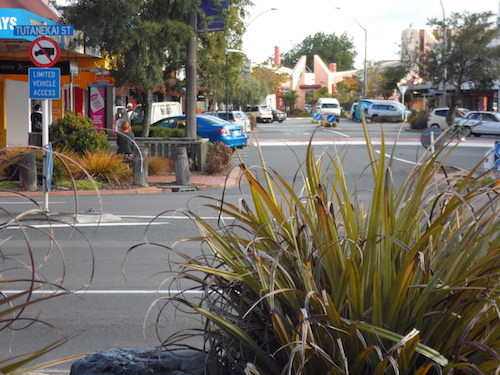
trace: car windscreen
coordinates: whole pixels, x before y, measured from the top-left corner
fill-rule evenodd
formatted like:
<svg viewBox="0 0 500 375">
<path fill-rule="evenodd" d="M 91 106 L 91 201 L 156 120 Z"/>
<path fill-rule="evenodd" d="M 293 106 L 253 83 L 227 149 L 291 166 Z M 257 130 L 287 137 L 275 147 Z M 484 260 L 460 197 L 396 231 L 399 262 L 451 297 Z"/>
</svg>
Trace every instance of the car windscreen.
<svg viewBox="0 0 500 375">
<path fill-rule="evenodd" d="M 321 107 L 322 108 L 338 108 L 339 106 L 338 104 L 332 103 L 323 103 Z"/>
</svg>

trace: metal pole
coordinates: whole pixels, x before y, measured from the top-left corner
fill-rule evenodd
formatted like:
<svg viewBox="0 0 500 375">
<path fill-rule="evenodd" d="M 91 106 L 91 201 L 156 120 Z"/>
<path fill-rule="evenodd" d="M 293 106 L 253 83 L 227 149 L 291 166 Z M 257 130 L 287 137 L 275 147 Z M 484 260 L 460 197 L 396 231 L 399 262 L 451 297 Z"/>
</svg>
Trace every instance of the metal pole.
<svg viewBox="0 0 500 375">
<path fill-rule="evenodd" d="M 363 98 L 366 98 L 366 90 L 368 77 L 367 76 L 367 30 L 358 23 L 359 25 L 364 31 L 365 37 L 365 41 L 364 60 L 364 72 L 363 89 L 363 93 L 362 91 Z"/>
<path fill-rule="evenodd" d="M 42 108 L 42 146 L 44 150 L 43 153 L 43 177 L 42 181 L 43 189 L 43 208 L 45 212 L 49 212 L 49 198 L 48 189 L 49 191 L 48 182 L 50 176 L 48 176 L 47 163 L 47 158 L 51 156 L 47 150 L 49 142 L 49 99 L 43 99 L 41 104 Z"/>
<path fill-rule="evenodd" d="M 225 103 L 226 115 L 228 111 L 229 95 L 229 61 L 228 59 L 229 51 L 226 50 L 226 98 Z"/>
<path fill-rule="evenodd" d="M 189 17 L 190 24 L 193 30 L 194 35 L 190 37 L 187 43 L 187 54 L 186 77 L 186 137 L 191 138 L 196 138 L 197 134 L 196 123 L 197 95 L 197 16 L 194 5 Z"/>
<path fill-rule="evenodd" d="M 367 30 L 361 25 L 357 19 L 350 14 L 348 13 L 353 20 L 358 24 L 364 32 L 364 67 L 363 71 L 364 78 L 363 76 L 362 93 L 362 97 L 364 98 L 366 97 L 367 79 L 368 79 L 367 74 Z M 342 10 L 344 10 L 343 9 L 339 7 L 335 7 L 335 9 Z"/>
<path fill-rule="evenodd" d="M 439 0 L 441 5 L 443 18 L 443 50 L 442 54 L 443 74 L 443 78 L 442 99 L 442 106 L 444 107 L 448 107 L 446 98 L 447 96 L 446 88 L 447 74 L 446 59 L 445 61 L 446 51 L 447 38 L 446 35 L 446 20 L 444 7 L 442 1 L 443 0 Z"/>
</svg>

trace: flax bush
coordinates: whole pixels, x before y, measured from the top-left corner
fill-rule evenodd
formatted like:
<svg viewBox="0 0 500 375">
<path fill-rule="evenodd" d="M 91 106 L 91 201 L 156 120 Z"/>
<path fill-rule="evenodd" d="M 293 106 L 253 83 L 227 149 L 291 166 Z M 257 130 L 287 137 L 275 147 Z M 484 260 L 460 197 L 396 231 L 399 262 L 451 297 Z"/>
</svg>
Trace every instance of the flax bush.
<svg viewBox="0 0 500 375">
<path fill-rule="evenodd" d="M 184 255 L 178 245 L 174 251 L 185 259 L 173 280 L 187 279 L 203 292 L 201 301 L 197 304 L 189 294 L 172 296 L 161 301 L 175 304 L 181 309 L 187 306 L 203 320 L 202 334 L 208 349 L 234 374 L 493 374 L 498 370 L 500 342 L 499 307 L 499 277 L 500 255 L 498 189 L 476 183 L 477 167 L 458 180 L 437 177 L 442 168 L 439 157 L 446 158 L 445 148 L 430 156 L 414 169 L 403 184 L 396 186 L 392 179 L 392 159 L 387 156 L 383 143 L 378 157 L 373 148 L 364 122 L 373 188 L 368 204 L 364 204 L 355 188 L 348 189 L 340 155 L 325 155 L 315 158 L 313 147 L 309 145 L 306 162 L 301 170 L 302 185 L 290 184 L 262 163 L 263 176 L 259 178 L 242 163 L 241 168 L 251 192 L 251 201 L 243 200 L 238 206 L 215 198 L 208 206 L 233 221 L 221 221 L 217 226 L 192 213 L 201 235 L 190 241 L 202 241 L 204 252 L 198 259 Z M 179 344 L 185 336 L 191 337 L 196 331 L 180 332 L 164 342 L 167 348 Z"/>
</svg>

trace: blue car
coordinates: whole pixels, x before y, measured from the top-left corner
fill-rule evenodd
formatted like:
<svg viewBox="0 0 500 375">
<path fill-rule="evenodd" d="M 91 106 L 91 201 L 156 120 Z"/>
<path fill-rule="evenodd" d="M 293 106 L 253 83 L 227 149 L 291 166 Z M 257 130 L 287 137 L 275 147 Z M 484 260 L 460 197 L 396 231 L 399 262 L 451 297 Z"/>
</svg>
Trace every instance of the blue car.
<svg viewBox="0 0 500 375">
<path fill-rule="evenodd" d="M 197 115 L 197 135 L 203 138 L 208 138 L 213 143 L 220 141 L 231 147 L 243 147 L 247 145 L 247 136 L 242 125 L 234 125 L 225 120 L 214 116 L 206 115 Z M 186 115 L 180 115 L 178 116 L 173 116 L 162 119 L 150 125 L 153 127 L 164 127 L 185 129 L 186 125 Z"/>
</svg>

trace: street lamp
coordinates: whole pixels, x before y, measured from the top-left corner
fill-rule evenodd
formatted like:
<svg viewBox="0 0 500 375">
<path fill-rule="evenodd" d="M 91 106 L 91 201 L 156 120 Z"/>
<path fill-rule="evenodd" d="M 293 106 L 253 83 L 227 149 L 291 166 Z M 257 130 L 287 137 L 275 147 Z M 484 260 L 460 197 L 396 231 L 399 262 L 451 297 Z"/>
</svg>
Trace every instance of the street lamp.
<svg viewBox="0 0 500 375">
<path fill-rule="evenodd" d="M 359 22 L 359 21 L 350 14 L 349 14 L 352 19 L 358 24 L 364 32 L 364 73 L 362 91 L 362 97 L 364 98 L 366 97 L 367 77 L 367 31 Z M 335 9 L 342 10 L 344 10 L 343 9 L 339 7 L 335 7 Z"/>
<path fill-rule="evenodd" d="M 239 53 L 244 54 L 244 52 L 240 50 L 234 49 L 227 49 L 225 50 L 226 58 L 226 101 L 225 105 L 226 109 L 226 114 L 228 113 L 229 109 L 228 110 L 229 100 L 229 57 L 228 59 L 229 53 Z"/>
<path fill-rule="evenodd" d="M 446 98 L 447 94 L 446 92 L 447 70 L 445 58 L 446 54 L 446 21 L 444 7 L 442 1 L 443 0 L 439 0 L 441 6 L 443 18 L 443 49 L 442 54 L 443 74 L 443 78 L 442 99 L 442 103 L 443 107 L 448 107 Z"/>
<path fill-rule="evenodd" d="M 260 13 L 250 20 L 245 26 L 247 29 L 249 25 L 257 18 L 265 13 L 269 12 L 270 11 L 276 11 L 279 9 L 275 8 L 272 8 L 268 9 Z"/>
</svg>

